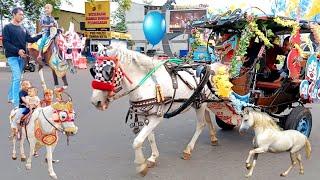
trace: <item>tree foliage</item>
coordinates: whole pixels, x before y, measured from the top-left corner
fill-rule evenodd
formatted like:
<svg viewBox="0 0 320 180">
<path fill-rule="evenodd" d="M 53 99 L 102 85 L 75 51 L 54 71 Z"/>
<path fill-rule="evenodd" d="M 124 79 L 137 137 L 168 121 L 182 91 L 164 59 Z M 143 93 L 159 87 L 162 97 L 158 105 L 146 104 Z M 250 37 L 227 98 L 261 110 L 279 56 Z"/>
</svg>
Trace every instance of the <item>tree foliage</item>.
<svg viewBox="0 0 320 180">
<path fill-rule="evenodd" d="M 60 8 L 59 7 L 63 1 L 69 3 L 71 2 L 68 0 L 23 0 L 19 1 L 15 0 L 0 0 L 0 5 L 1 9 L 0 12 L 3 17 L 7 18 L 11 16 L 11 10 L 15 7 L 21 7 L 24 9 L 25 17 L 33 21 L 38 20 L 41 15 L 43 8 L 45 4 L 52 4 L 54 8 L 54 11 L 56 11 Z"/>
<path fill-rule="evenodd" d="M 116 22 L 114 29 L 117 31 L 121 32 L 125 32 L 127 31 L 126 18 L 125 12 L 131 9 L 132 1 L 130 0 L 114 0 L 115 3 L 116 1 L 119 5 L 118 8 L 114 14 L 112 15 L 114 20 L 114 22 Z"/>
<path fill-rule="evenodd" d="M 0 14 L 1 18 L 3 17 L 7 18 L 10 17 L 11 11 L 11 7 L 13 7 L 15 3 L 14 0 L 0 0 Z"/>
</svg>

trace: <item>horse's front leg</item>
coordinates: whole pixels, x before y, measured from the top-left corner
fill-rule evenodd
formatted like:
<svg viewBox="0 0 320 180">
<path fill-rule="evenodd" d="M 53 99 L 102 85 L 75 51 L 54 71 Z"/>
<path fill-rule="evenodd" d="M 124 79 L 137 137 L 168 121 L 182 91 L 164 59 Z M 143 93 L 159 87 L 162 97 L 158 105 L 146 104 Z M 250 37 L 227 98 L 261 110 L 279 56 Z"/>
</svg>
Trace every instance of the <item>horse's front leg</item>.
<svg viewBox="0 0 320 180">
<path fill-rule="evenodd" d="M 260 147 L 249 151 L 249 155 L 246 161 L 246 168 L 249 169 L 249 173 L 245 176 L 248 177 L 252 176 L 254 168 L 256 164 L 256 161 L 258 157 L 258 154 L 267 152 L 268 148 L 262 147 Z M 253 164 L 251 166 L 250 162 L 251 158 L 254 154 Z"/>
<path fill-rule="evenodd" d="M 37 140 L 33 137 L 28 137 L 29 141 L 30 148 L 28 149 L 30 150 L 28 160 L 27 158 L 26 169 L 29 170 L 30 170 L 32 165 L 31 166 L 32 162 L 32 157 L 34 153 L 36 141 Z"/>
<path fill-rule="evenodd" d="M 24 149 L 24 143 L 26 136 L 26 134 L 24 130 L 24 127 L 22 127 L 21 133 L 20 148 L 21 161 L 24 162 L 26 159 L 26 157 Z"/>
<path fill-rule="evenodd" d="M 53 146 L 46 146 L 47 151 L 46 156 L 48 165 L 48 169 L 50 177 L 54 178 L 52 179 L 57 179 L 57 176 L 53 169 L 52 156 L 52 155 L 54 148 L 55 145 L 51 145 Z"/>
<path fill-rule="evenodd" d="M 163 118 L 149 118 L 150 121 L 148 125 L 144 126 L 138 135 L 134 140 L 133 145 L 134 151 L 135 149 L 135 164 L 137 164 L 136 170 L 141 176 L 145 176 L 147 173 L 148 169 L 146 161 L 143 154 L 142 147 L 143 143 L 145 140 L 159 123 L 161 122 Z"/>
<path fill-rule="evenodd" d="M 41 85 L 44 90 L 47 89 L 47 88 L 44 77 L 43 72 L 43 66 L 39 65 L 39 71 L 38 72 L 40 77 L 41 83 Z"/>
<path fill-rule="evenodd" d="M 156 165 L 156 161 L 159 156 L 159 152 L 155 141 L 155 135 L 153 130 L 149 136 L 148 135 L 148 140 L 150 144 L 152 152 L 151 156 L 149 157 L 147 161 L 148 161 L 148 168 L 151 168 L 155 166 Z"/>
<path fill-rule="evenodd" d="M 218 140 L 216 136 L 216 130 L 212 123 L 210 115 L 210 113 L 206 108 L 205 113 L 205 119 L 209 129 L 210 135 L 211 144 L 213 145 L 217 145 L 218 144 Z"/>
<path fill-rule="evenodd" d="M 183 152 L 183 154 L 182 158 L 185 160 L 189 160 L 191 158 L 191 154 L 194 148 L 196 142 L 198 138 L 205 126 L 205 106 L 203 103 L 199 109 L 196 109 L 197 122 L 196 126 L 196 130 L 191 140 Z"/>
</svg>

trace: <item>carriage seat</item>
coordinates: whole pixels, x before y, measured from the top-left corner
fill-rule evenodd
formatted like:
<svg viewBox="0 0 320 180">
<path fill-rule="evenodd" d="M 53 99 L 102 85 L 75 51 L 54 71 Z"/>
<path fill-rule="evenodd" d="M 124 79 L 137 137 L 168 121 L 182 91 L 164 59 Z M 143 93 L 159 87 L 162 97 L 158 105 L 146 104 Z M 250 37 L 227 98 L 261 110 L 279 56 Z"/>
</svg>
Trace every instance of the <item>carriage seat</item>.
<svg viewBox="0 0 320 180">
<path fill-rule="evenodd" d="M 269 89 L 277 89 L 281 87 L 281 82 L 271 82 L 257 81 L 256 86 L 256 87 L 260 88 Z"/>
</svg>

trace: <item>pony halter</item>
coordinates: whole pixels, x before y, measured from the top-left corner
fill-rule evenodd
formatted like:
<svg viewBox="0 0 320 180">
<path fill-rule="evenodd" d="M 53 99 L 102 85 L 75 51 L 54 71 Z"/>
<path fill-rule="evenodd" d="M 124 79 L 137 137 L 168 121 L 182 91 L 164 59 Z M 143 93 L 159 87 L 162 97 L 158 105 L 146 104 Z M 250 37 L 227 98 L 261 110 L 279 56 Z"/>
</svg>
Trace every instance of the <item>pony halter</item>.
<svg viewBox="0 0 320 180">
<path fill-rule="evenodd" d="M 132 82 L 126 75 L 121 68 L 119 64 L 119 60 L 115 57 L 101 56 L 99 58 L 98 56 L 96 61 L 95 66 L 90 69 L 91 74 L 94 78 L 94 79 L 91 84 L 93 89 L 96 89 L 104 91 L 112 91 L 116 93 L 120 91 L 122 89 L 121 84 L 121 82 L 124 76 L 131 84 Z"/>
</svg>

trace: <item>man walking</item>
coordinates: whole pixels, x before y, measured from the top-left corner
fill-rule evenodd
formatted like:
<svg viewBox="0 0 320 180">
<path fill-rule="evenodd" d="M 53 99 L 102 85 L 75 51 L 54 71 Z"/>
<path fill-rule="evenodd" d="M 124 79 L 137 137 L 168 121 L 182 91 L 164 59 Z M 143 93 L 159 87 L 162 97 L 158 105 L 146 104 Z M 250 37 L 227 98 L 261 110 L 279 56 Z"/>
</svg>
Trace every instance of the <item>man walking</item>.
<svg viewBox="0 0 320 180">
<path fill-rule="evenodd" d="M 22 8 L 17 7 L 12 10 L 12 14 L 13 18 L 11 22 L 4 27 L 3 32 L 3 43 L 5 50 L 5 55 L 12 72 L 12 78 L 8 94 L 8 101 L 13 104 L 14 108 L 19 108 L 19 96 L 21 76 L 23 71 L 24 66 L 24 62 L 23 58 L 26 58 L 26 43 L 28 42 L 32 43 L 40 39 L 42 35 L 39 35 L 35 37 L 31 37 L 29 33 L 26 30 L 21 24 L 24 17 L 24 13 Z"/>
</svg>

